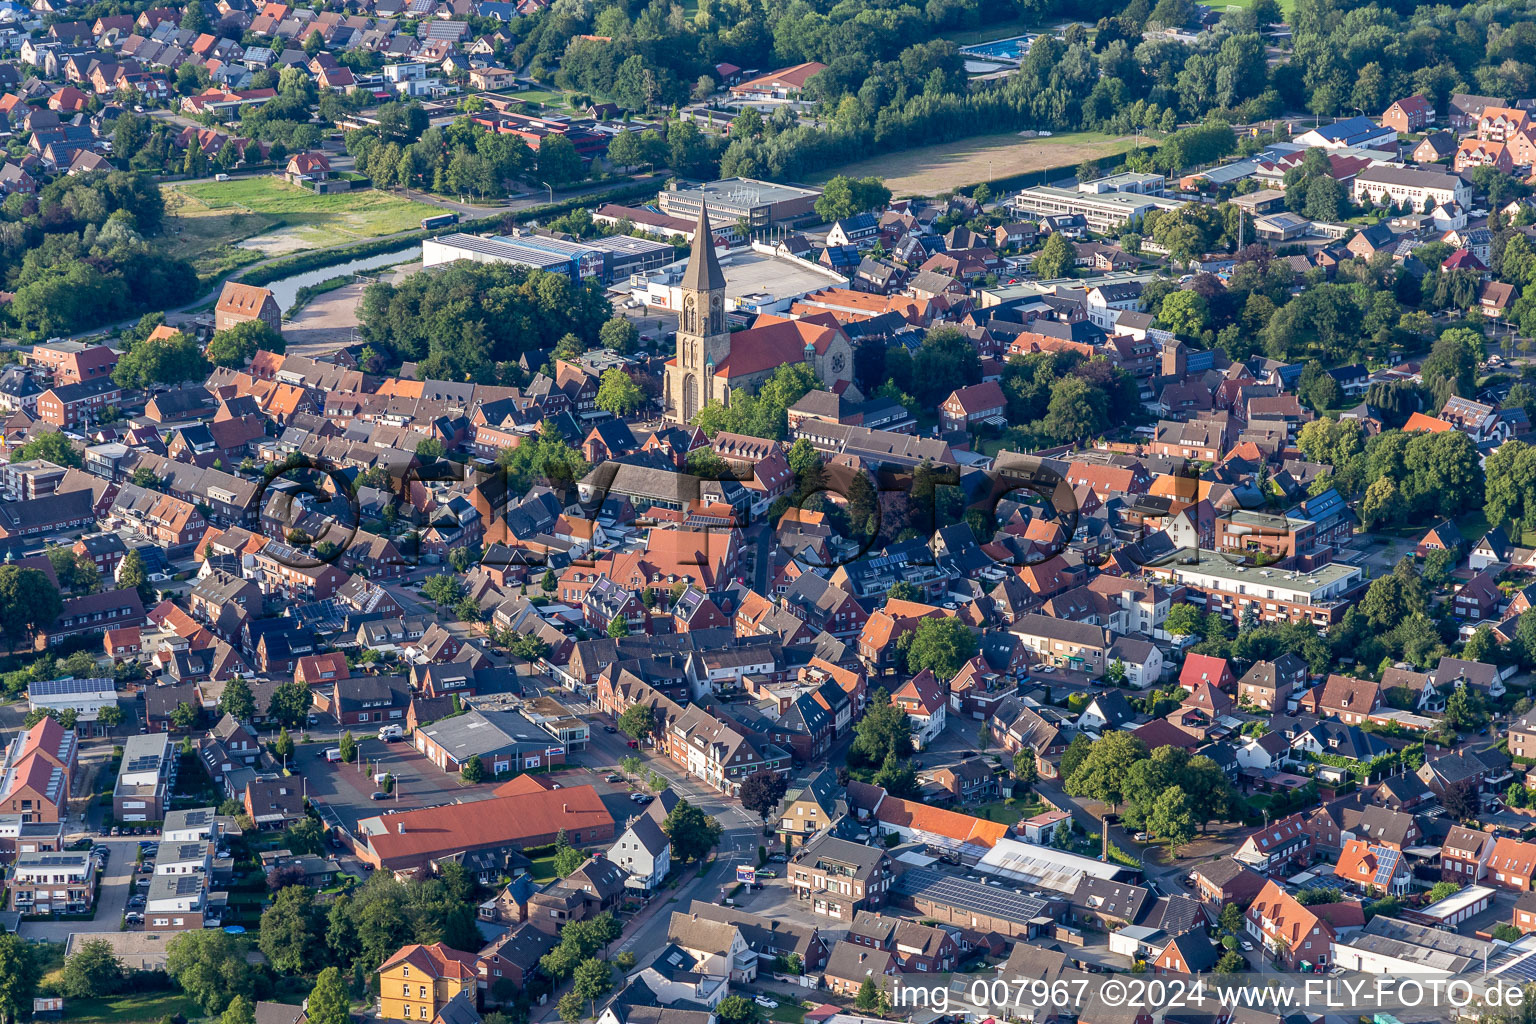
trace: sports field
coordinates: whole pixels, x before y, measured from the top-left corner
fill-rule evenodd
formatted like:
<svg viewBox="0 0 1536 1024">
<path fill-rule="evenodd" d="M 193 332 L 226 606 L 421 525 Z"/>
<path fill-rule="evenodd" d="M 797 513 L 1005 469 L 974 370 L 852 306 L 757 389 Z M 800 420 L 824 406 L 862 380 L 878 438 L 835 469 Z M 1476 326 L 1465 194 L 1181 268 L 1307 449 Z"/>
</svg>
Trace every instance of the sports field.
<svg viewBox="0 0 1536 1024">
<path fill-rule="evenodd" d="M 330 246 L 415 229 L 422 218 L 441 212 L 432 206 L 371 189 L 320 195 L 270 176 L 221 181 L 168 185 L 165 190 L 167 215 L 165 241 L 177 254 L 192 260 L 202 275 L 229 269 L 276 254 Z"/>
<path fill-rule="evenodd" d="M 897 152 L 830 169 L 818 176 L 821 181 L 838 174 L 859 177 L 873 175 L 882 178 L 895 196 L 926 195 L 1052 168 L 1064 168 L 1067 175 L 1084 159 L 1106 157 L 1123 153 L 1133 146 L 1133 138 L 1094 132 L 1062 133 L 1046 138 L 1021 138 L 1016 132 L 1007 132 Z"/>
</svg>

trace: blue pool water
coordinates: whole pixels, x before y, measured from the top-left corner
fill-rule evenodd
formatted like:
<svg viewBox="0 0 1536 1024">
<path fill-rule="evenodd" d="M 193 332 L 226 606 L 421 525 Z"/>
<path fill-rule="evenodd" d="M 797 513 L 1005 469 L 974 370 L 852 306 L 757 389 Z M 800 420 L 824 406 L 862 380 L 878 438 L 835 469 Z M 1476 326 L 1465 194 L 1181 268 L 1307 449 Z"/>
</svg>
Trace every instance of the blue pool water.
<svg viewBox="0 0 1536 1024">
<path fill-rule="evenodd" d="M 1032 37 L 1024 35 L 962 47 L 961 52 L 968 55 L 986 57 L 1000 58 L 1017 61 L 1021 60 L 1028 52 Z"/>
</svg>

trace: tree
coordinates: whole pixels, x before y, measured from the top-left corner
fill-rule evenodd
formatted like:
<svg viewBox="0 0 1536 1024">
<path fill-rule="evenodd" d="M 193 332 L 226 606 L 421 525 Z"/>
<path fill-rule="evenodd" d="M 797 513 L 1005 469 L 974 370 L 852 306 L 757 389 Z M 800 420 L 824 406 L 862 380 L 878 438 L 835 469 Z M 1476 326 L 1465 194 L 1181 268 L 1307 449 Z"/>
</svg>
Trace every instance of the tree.
<svg viewBox="0 0 1536 1024">
<path fill-rule="evenodd" d="M 1093 742 L 1085 734 L 1079 731 L 1063 754 L 1059 768 L 1059 778 L 1066 780 L 1072 777 L 1087 758 L 1092 748 Z"/>
<path fill-rule="evenodd" d="M 241 677 L 237 676 L 227 683 L 218 703 L 219 711 L 243 722 L 249 722 L 256 714 L 256 704 L 250 687 Z"/>
<path fill-rule="evenodd" d="M 562 135 L 552 135 L 542 140 L 537 153 L 538 173 L 551 184 L 558 187 L 578 180 L 583 172 L 583 162 L 572 143 Z"/>
<path fill-rule="evenodd" d="M 610 639 L 620 639 L 630 635 L 630 629 L 628 623 L 623 615 L 615 615 L 609 622 L 605 632 Z"/>
<path fill-rule="evenodd" d="M 307 1003 L 307 1013 L 310 1024 L 349 1024 L 351 1004 L 340 969 L 335 966 L 329 966 L 320 971 Z"/>
<path fill-rule="evenodd" d="M 1183 636 L 1200 633 L 1202 617 L 1198 608 L 1188 604 L 1179 604 L 1172 607 L 1165 618 L 1164 629 L 1170 634 L 1176 636 Z"/>
<path fill-rule="evenodd" d="M 457 576 L 447 573 L 441 573 L 427 578 L 422 585 L 421 594 L 434 602 L 439 609 L 454 606 L 465 594 L 463 583 Z"/>
<path fill-rule="evenodd" d="M 1223 906 L 1219 919 L 1220 928 L 1225 932 L 1232 935 L 1239 935 L 1244 929 L 1244 922 L 1242 909 L 1234 903 L 1228 903 Z"/>
<path fill-rule="evenodd" d="M 907 655 L 908 670 L 915 673 L 930 669 L 941 680 L 945 682 L 954 677 L 965 663 L 976 654 L 978 647 L 976 636 L 964 622 L 957 618 L 941 616 L 921 619 L 915 630 Z"/>
<path fill-rule="evenodd" d="M 607 961 L 591 958 L 577 965 L 573 977 L 573 990 L 588 1002 L 589 1016 L 595 1017 L 595 1001 L 613 989 L 612 967 Z"/>
<path fill-rule="evenodd" d="M 1448 898 L 1461 891 L 1461 886 L 1455 882 L 1443 881 L 1437 883 L 1431 887 L 1428 893 L 1428 903 L 1434 903 Z"/>
<path fill-rule="evenodd" d="M 114 729 L 123 722 L 123 712 L 120 706 L 116 704 L 109 704 L 102 707 L 98 713 L 97 723 L 106 729 Z"/>
<path fill-rule="evenodd" d="M 255 1017 L 253 1003 L 243 995 L 237 995 L 231 1001 L 219 1019 L 219 1024 L 255 1024 Z"/>
<path fill-rule="evenodd" d="M 1170 853 L 1175 857 L 1194 838 L 1195 822 L 1189 799 L 1180 789 L 1165 790 L 1156 800 L 1146 818 L 1146 823 L 1149 830 L 1168 845 Z"/>
<path fill-rule="evenodd" d="M 735 995 L 724 997 L 715 1008 L 715 1015 L 722 1024 L 753 1024 L 757 1018 L 757 1009 L 755 1004 L 745 996 Z"/>
<path fill-rule="evenodd" d="M 1247 962 L 1239 953 L 1229 950 L 1222 954 L 1215 966 L 1215 973 L 1220 974 L 1235 974 L 1243 972 L 1247 967 Z"/>
<path fill-rule="evenodd" d="M 186 731 L 191 729 L 196 725 L 199 715 L 198 709 L 189 702 L 182 701 L 174 708 L 169 717 L 169 723 L 171 727 L 179 731 Z"/>
<path fill-rule="evenodd" d="M 604 371 L 601 376 L 597 395 L 595 401 L 599 408 L 617 417 L 625 417 L 633 414 L 645 405 L 646 399 L 643 391 L 628 373 L 616 366 Z"/>
<path fill-rule="evenodd" d="M 45 430 L 37 434 L 11 451 L 10 461 L 15 462 L 45 460 L 64 467 L 79 468 L 84 464 L 80 453 L 61 432 L 54 430 Z"/>
<path fill-rule="evenodd" d="M 585 1001 L 578 992 L 571 991 L 560 997 L 557 1003 L 557 1014 L 565 1024 L 575 1024 L 583 1019 L 585 1008 Z"/>
<path fill-rule="evenodd" d="M 674 807 L 663 822 L 663 830 L 671 842 L 673 856 L 684 862 L 691 862 L 703 859 L 718 843 L 723 830 L 719 822 L 682 798 Z"/>
<path fill-rule="evenodd" d="M 1107 423 L 1107 409 L 1108 399 L 1105 393 L 1078 376 L 1068 376 L 1057 381 L 1053 387 L 1042 429 L 1052 440 L 1063 444 L 1080 442 L 1101 432 Z"/>
<path fill-rule="evenodd" d="M 300 883 L 280 888 L 272 898 L 269 906 L 262 912 L 257 946 L 276 969 L 290 974 L 304 974 L 320 949 L 320 922 L 314 900 L 314 892 Z"/>
<path fill-rule="evenodd" d="M 468 783 L 475 784 L 484 780 L 486 773 L 483 762 L 479 755 L 475 753 L 463 762 L 460 773 L 463 780 Z"/>
<path fill-rule="evenodd" d="M 320 854 L 323 850 L 325 838 L 325 828 L 317 818 L 306 817 L 290 825 L 284 832 L 284 845 L 294 853 Z"/>
<path fill-rule="evenodd" d="M 1066 789 L 1069 794 L 1098 800 L 1114 808 L 1122 802 L 1128 772 L 1135 762 L 1147 756 L 1147 747 L 1139 738 L 1123 731 L 1111 731 L 1092 743 L 1090 750 L 1071 777 L 1066 779 Z"/>
<path fill-rule="evenodd" d="M 571 846 L 565 832 L 562 828 L 557 836 L 556 847 L 553 869 L 556 876 L 563 878 L 573 873 L 585 862 L 586 856 L 578 849 Z"/>
<path fill-rule="evenodd" d="M 829 223 L 847 218 L 859 213 L 883 208 L 890 203 L 891 192 L 880 179 L 870 176 L 858 180 L 839 174 L 825 184 L 822 195 L 815 201 L 815 212 L 823 220 Z"/>
<path fill-rule="evenodd" d="M 761 769 L 742 782 L 739 798 L 743 807 L 759 814 L 766 825 L 775 814 L 787 791 L 788 781 L 784 775 L 765 769 Z"/>
<path fill-rule="evenodd" d="M 599 332 L 599 341 L 602 347 L 621 353 L 627 353 L 635 347 L 639 338 L 639 332 L 633 321 L 622 315 L 615 315 L 603 324 Z"/>
<path fill-rule="evenodd" d="M 279 685 L 271 696 L 266 714 L 288 728 L 297 728 L 304 725 L 312 704 L 312 697 L 308 689 L 304 684 L 292 680 Z"/>
<path fill-rule="evenodd" d="M 1035 753 L 1033 749 L 1026 748 L 1018 751 L 1014 754 L 1012 765 L 1016 788 L 1028 792 L 1038 781 L 1038 767 Z"/>
<path fill-rule="evenodd" d="M 220 1014 L 235 996 L 252 997 L 254 990 L 254 972 L 247 958 L 248 940 L 216 928 L 184 932 L 173 939 L 166 946 L 166 971 L 188 996 L 195 1000 L 208 1015 Z M 340 1024 L 333 1019 L 325 1024 Z M 1 942 L 14 936 L 5 936 Z"/>
<path fill-rule="evenodd" d="M 1060 232 L 1053 232 L 1047 239 L 1032 264 L 1032 269 L 1040 280 L 1060 279 L 1072 276 L 1076 258 L 1075 254 L 1067 240 Z"/>
<path fill-rule="evenodd" d="M 57 588 L 41 570 L 4 564 L 0 569 L 0 629 L 13 647 L 21 641 L 29 638 L 38 630 L 52 625 L 62 611 L 63 603 Z"/>
<path fill-rule="evenodd" d="M 638 132 L 624 131 L 615 135 L 610 143 L 607 155 L 609 160 L 613 165 L 627 169 L 646 162 L 644 149 Z"/>
<path fill-rule="evenodd" d="M 258 319 L 242 322 L 214 333 L 208 344 L 205 354 L 207 360 L 216 366 L 242 368 L 248 364 L 257 351 L 263 350 L 277 354 L 285 353 L 286 347 L 284 339 L 265 322 Z"/>
<path fill-rule="evenodd" d="M 905 711 L 891 702 L 888 691 L 880 687 L 871 695 L 865 715 L 855 727 L 855 736 L 849 750 L 848 762 L 855 765 L 882 765 L 892 755 L 899 760 L 908 757 L 912 753 L 911 726 Z"/>
<path fill-rule="evenodd" d="M 442 458 L 446 452 L 446 447 L 440 439 L 435 437 L 425 437 L 417 443 L 414 453 L 420 458 L 433 460 Z"/>
<path fill-rule="evenodd" d="M 151 602 L 153 595 L 153 588 L 148 582 L 146 568 L 138 550 L 134 548 L 128 551 L 119 564 L 117 572 L 117 585 L 124 589 L 133 589 L 137 591 L 142 603 L 147 606 Z"/>
<path fill-rule="evenodd" d="M 103 938 L 87 940 L 75 952 L 65 959 L 59 981 L 59 991 L 67 998 L 97 998 L 114 994 L 120 989 L 124 979 L 123 966 L 111 944 Z"/>
<path fill-rule="evenodd" d="M 1479 691 L 1472 687 L 1464 685 L 1456 688 L 1447 700 L 1444 720 L 1459 731 L 1468 731 L 1482 727 L 1488 722 L 1489 716 L 1485 703 Z"/>
<path fill-rule="evenodd" d="M 872 975 L 866 975 L 856 995 L 855 1002 L 856 1008 L 862 1011 L 871 1012 L 878 1006 L 880 994 Z"/>
<path fill-rule="evenodd" d="M 13 1023 L 24 1009 L 30 1010 L 31 1001 L 35 994 L 40 976 L 37 960 L 32 951 L 22 939 L 14 933 L 0 934 L 0 1018 Z"/>
<path fill-rule="evenodd" d="M 342 763 L 349 764 L 355 762 L 358 751 L 358 745 L 351 731 L 347 730 L 343 733 L 338 742 L 338 747 Z"/>
</svg>

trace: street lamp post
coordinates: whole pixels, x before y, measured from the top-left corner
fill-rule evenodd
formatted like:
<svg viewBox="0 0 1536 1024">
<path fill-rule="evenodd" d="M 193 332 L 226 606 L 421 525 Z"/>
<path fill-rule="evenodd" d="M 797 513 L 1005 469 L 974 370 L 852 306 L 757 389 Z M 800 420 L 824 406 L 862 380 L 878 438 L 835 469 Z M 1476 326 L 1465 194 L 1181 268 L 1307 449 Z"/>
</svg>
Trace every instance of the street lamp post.
<svg viewBox="0 0 1536 1024">
<path fill-rule="evenodd" d="M 540 183 L 544 185 L 548 192 L 548 200 L 551 205 L 553 204 L 553 193 L 552 186 L 547 182 L 541 181 Z"/>
</svg>

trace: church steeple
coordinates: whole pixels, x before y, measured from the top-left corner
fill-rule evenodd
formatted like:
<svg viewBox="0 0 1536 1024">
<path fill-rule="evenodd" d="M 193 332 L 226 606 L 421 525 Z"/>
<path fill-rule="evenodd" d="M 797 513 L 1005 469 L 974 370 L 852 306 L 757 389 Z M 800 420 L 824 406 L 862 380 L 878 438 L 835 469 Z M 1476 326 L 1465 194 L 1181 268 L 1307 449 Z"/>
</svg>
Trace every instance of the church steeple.
<svg viewBox="0 0 1536 1024">
<path fill-rule="evenodd" d="M 692 242 L 690 260 L 680 286 L 685 292 L 706 293 L 725 289 L 725 279 L 718 262 L 706 208 L 702 201 Z"/>
</svg>

